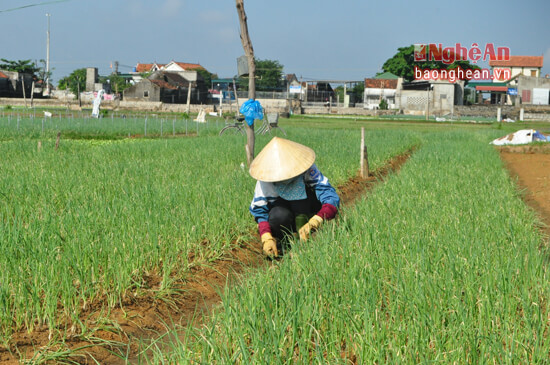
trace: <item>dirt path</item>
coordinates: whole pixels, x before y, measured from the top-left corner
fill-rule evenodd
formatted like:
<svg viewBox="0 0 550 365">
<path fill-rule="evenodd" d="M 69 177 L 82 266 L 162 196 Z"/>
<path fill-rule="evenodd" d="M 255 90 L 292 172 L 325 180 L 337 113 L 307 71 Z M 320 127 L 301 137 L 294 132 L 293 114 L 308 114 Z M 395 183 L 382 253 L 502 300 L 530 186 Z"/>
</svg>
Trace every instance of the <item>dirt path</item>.
<svg viewBox="0 0 550 365">
<path fill-rule="evenodd" d="M 537 145 L 535 146 L 522 146 L 504 147 L 500 148 L 500 155 L 513 177 L 517 179 L 519 186 L 525 190 L 524 195 L 525 202 L 531 207 L 538 212 L 539 217 L 546 226 L 542 228 L 545 233 L 550 235 L 550 145 Z"/>
<path fill-rule="evenodd" d="M 219 294 L 225 286 L 237 281 L 239 277 L 252 269 L 259 269 L 270 264 L 261 254 L 261 246 L 259 239 L 254 242 L 244 243 L 210 266 L 198 266 L 183 280 L 177 280 L 176 291 L 160 300 L 155 298 L 155 294 L 161 283 L 161 277 L 154 275 L 145 278 L 150 289 L 143 297 L 135 298 L 126 297 L 120 305 L 112 309 L 109 317 L 110 323 L 98 323 L 99 315 L 105 303 L 101 301 L 91 304 L 81 316 L 83 322 L 89 330 L 86 337 L 76 333 L 68 333 L 61 339 L 52 338 L 47 327 L 40 328 L 29 334 L 24 331 L 19 332 L 14 335 L 8 347 L 0 346 L 0 364 L 19 364 L 19 360 L 32 358 L 49 363 L 55 363 L 59 360 L 67 360 L 67 353 L 63 355 L 62 351 L 73 351 L 70 360 L 82 364 L 125 364 L 124 358 L 136 358 L 136 354 L 140 352 L 138 339 L 154 339 L 175 325 L 184 327 L 201 324 L 214 305 L 220 303 L 221 299 Z M 405 163 L 412 153 L 412 149 L 395 157 L 365 179 L 357 177 L 352 178 L 338 188 L 342 204 L 348 206 L 354 203 L 357 198 L 372 188 L 389 174 L 397 171 Z M 57 359 L 51 358 L 54 354 L 65 356 Z M 94 337 L 93 342 L 88 339 Z"/>
</svg>

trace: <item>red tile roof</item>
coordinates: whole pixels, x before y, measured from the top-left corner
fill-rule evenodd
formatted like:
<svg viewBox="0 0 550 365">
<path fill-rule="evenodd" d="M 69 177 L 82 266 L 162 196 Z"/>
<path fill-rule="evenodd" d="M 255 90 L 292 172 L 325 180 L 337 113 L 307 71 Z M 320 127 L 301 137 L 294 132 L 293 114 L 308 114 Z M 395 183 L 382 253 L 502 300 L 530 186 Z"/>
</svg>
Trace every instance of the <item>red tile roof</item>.
<svg viewBox="0 0 550 365">
<path fill-rule="evenodd" d="M 160 87 L 165 89 L 169 89 L 176 90 L 177 88 L 178 87 L 174 86 L 167 82 L 163 80 L 149 80 L 153 83 Z"/>
<path fill-rule="evenodd" d="M 7 78 L 9 77 L 0 71 L 0 78 Z"/>
<path fill-rule="evenodd" d="M 185 70 L 199 69 L 203 69 L 204 71 L 204 67 L 199 64 L 188 63 L 178 62 L 174 62 Z"/>
<path fill-rule="evenodd" d="M 152 69 L 155 65 L 160 69 L 169 64 L 162 64 L 154 63 L 144 64 L 138 63 L 136 66 L 136 72 L 140 73 L 147 72 L 151 71 Z M 202 69 L 204 70 L 204 67 L 199 64 L 188 63 L 180 62 L 173 62 L 185 70 Z"/>
<path fill-rule="evenodd" d="M 543 56 L 510 56 L 510 59 L 506 61 L 501 61 L 495 60 L 493 61 L 489 60 L 489 65 L 493 67 L 497 66 L 498 67 L 528 67 L 543 68 Z"/>
<path fill-rule="evenodd" d="M 138 63 L 136 66 L 136 72 L 140 73 L 147 72 L 151 71 L 152 69 L 155 65 L 160 68 L 161 67 L 165 65 L 163 64 L 155 64 L 157 63 L 144 64 Z"/>
<path fill-rule="evenodd" d="M 392 89 L 396 89 L 398 80 L 396 79 L 365 79 L 365 88 L 377 88 Z"/>
</svg>

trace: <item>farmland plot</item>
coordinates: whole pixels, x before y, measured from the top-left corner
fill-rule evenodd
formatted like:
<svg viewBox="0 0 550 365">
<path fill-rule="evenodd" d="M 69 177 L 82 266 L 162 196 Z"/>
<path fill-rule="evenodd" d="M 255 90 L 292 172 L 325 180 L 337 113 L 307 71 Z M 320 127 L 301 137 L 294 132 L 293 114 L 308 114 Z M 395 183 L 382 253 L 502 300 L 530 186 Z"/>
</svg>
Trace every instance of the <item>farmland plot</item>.
<svg viewBox="0 0 550 365">
<path fill-rule="evenodd" d="M 0 330 L 4 344 L 9 342 L 10 334 L 17 330 L 31 330 L 44 323 L 52 329 L 64 325 L 82 324 L 78 315 L 92 301 L 113 307 L 126 295 L 139 295 L 148 290 L 144 275 L 157 275 L 162 278 L 158 295 L 170 291 L 174 281 L 183 279 L 191 267 L 215 260 L 241 240 L 247 240 L 256 227 L 247 210 L 255 183 L 241 165 L 244 159 L 244 137 L 206 135 L 195 138 L 171 139 L 63 140 L 56 151 L 54 139 L 42 139 L 40 149 L 33 131 L 23 139 L 14 137 L 0 143 L 0 172 L 0 199 L 2 203 L 0 215 Z M 336 185 L 356 173 L 358 164 L 359 133 L 342 130 L 318 131 L 297 128 L 288 130 L 289 138 L 310 146 L 318 152 L 317 163 Z M 409 132 L 373 132 L 367 137 L 374 169 L 387 158 L 405 150 L 418 141 L 418 137 Z M 270 139 L 267 135 L 258 138 L 258 150 Z"/>
<path fill-rule="evenodd" d="M 210 323 L 200 330 L 187 330 L 185 345 L 175 339 L 174 353 L 159 352 L 152 362 L 255 363 L 440 363 L 547 363 L 550 349 L 548 298 L 550 294 L 547 247 L 541 247 L 542 236 L 534 227 L 537 222 L 535 215 L 523 203 L 513 182 L 505 171 L 496 151 L 488 144 L 494 133 L 472 133 L 455 132 L 426 135 L 423 145 L 397 175 L 392 176 L 353 208 L 345 209 L 337 222 L 326 225 L 312 241 L 295 244 L 291 255 L 270 270 L 256 274 L 240 287 L 227 290 L 219 311 L 215 313 Z"/>
</svg>

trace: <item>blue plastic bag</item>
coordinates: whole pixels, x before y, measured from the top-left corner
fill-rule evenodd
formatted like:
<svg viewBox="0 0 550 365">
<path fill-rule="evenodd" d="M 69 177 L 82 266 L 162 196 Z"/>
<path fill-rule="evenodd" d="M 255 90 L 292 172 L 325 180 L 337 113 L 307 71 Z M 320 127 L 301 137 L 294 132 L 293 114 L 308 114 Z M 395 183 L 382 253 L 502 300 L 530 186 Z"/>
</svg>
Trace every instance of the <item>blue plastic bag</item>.
<svg viewBox="0 0 550 365">
<path fill-rule="evenodd" d="M 251 126 L 253 125 L 255 119 L 263 120 L 263 109 L 259 101 L 257 101 L 250 99 L 243 103 L 239 111 L 243 114 L 248 125 Z"/>
</svg>

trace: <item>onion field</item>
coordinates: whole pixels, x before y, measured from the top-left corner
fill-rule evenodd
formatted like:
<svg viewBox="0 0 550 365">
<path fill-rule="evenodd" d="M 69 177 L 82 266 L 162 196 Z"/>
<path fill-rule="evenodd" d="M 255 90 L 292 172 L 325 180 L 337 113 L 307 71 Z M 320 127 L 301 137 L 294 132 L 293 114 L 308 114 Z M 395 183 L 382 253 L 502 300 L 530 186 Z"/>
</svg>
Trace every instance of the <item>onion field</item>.
<svg viewBox="0 0 550 365">
<path fill-rule="evenodd" d="M 296 242 L 290 255 L 269 269 L 251 274 L 240 286 L 226 289 L 222 303 L 209 321 L 196 330 L 187 328 L 166 335 L 172 340 L 169 352 L 164 342 L 148 363 L 331 364 L 394 364 L 398 363 L 493 364 L 548 363 L 550 350 L 550 285 L 548 269 L 548 250 L 545 239 L 536 227 L 539 223 L 533 211 L 526 207 L 514 182 L 505 170 L 497 152 L 487 143 L 500 133 L 488 128 L 475 131 L 447 130 L 417 134 L 422 143 L 399 173 L 393 175 L 353 206 L 344 208 L 336 221 L 328 224 L 311 240 L 305 243 Z M 323 165 L 330 166 L 337 161 L 327 162 Z"/>
<path fill-rule="evenodd" d="M 7 345 L 15 331 L 31 331 L 41 325 L 63 334 L 67 326 L 77 326 L 76 333 L 86 333 L 79 316 L 91 302 L 102 303 L 104 315 L 127 295 L 138 296 L 146 289 L 145 277 L 154 274 L 163 278 L 157 297 L 171 292 L 174 281 L 184 279 L 192 267 L 212 262 L 236 245 L 256 234 L 256 225 L 248 211 L 255 183 L 245 168 L 244 136 L 216 136 L 223 123 L 216 122 L 199 125 L 181 119 L 173 122 L 177 132 L 172 133 L 172 121 L 148 120 L 149 134 L 139 132 L 146 124 L 146 118 L 85 120 L 65 117 L 48 119 L 14 117 L 10 115 L 0 118 L 0 331 L 0 341 Z M 358 127 L 323 129 L 304 128 L 297 125 L 285 129 L 289 139 L 311 146 L 317 153 L 317 165 L 336 187 L 358 172 L 360 133 Z M 371 130 L 367 136 L 371 169 L 382 166 L 387 159 L 408 149 L 420 141 L 419 134 L 398 130 Z M 270 136 L 257 136 L 257 152 L 270 140 Z M 59 144 L 55 139 L 60 132 Z"/>
</svg>

